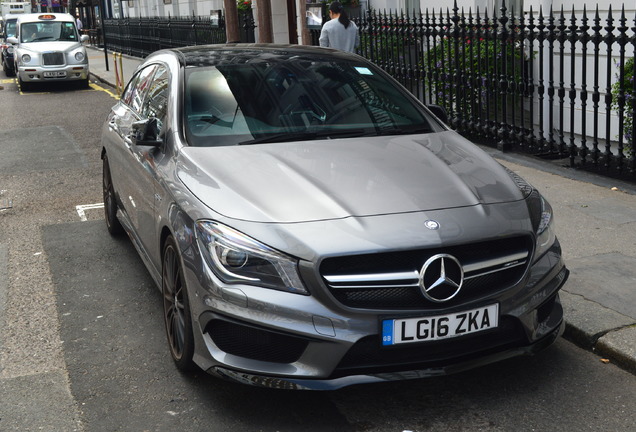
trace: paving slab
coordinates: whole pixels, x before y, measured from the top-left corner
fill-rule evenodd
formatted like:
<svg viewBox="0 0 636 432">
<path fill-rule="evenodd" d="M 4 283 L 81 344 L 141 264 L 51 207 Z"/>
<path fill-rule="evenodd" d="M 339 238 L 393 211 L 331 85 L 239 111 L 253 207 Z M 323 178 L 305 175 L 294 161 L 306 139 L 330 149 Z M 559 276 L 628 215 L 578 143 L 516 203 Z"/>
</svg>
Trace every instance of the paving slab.
<svg viewBox="0 0 636 432">
<path fill-rule="evenodd" d="M 566 327 L 564 336 L 568 339 L 587 349 L 592 349 L 600 338 L 609 332 L 636 324 L 636 320 L 615 311 L 579 295 L 567 291 L 573 279 L 569 279 L 566 286 L 561 292 L 561 296 L 566 322 Z M 628 341 L 627 349 L 633 349 L 634 341 Z"/>
<path fill-rule="evenodd" d="M 626 206 L 620 198 L 614 197 L 588 202 L 584 205 L 569 206 L 572 208 L 583 213 L 611 223 L 620 225 L 629 223 L 636 222 L 636 212 L 632 207 Z"/>
<path fill-rule="evenodd" d="M 636 344 L 633 342 L 636 341 L 636 324 L 628 327 L 613 331 L 601 337 L 596 345 L 596 351 L 601 355 L 612 358 L 618 364 L 632 373 L 636 373 Z"/>
<path fill-rule="evenodd" d="M 587 257 L 568 260 L 567 265 L 571 272 L 570 279 L 565 287 L 568 292 L 582 296 L 586 299 L 590 300 L 631 318 L 636 321 L 636 271 L 636 258 L 627 256 L 620 253 L 608 253 Z"/>
<path fill-rule="evenodd" d="M 45 373 L 4 379 L 0 380 L 0 431 L 32 431 L 83 431 L 81 424 L 78 411 L 69 389 L 66 375 L 61 370 Z"/>
</svg>

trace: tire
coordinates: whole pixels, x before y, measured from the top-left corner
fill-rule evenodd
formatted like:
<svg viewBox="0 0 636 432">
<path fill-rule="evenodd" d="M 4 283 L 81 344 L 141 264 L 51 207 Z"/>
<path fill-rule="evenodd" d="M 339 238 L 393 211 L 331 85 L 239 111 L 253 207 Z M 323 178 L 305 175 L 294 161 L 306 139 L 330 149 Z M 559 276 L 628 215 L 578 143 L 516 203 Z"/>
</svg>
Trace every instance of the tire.
<svg viewBox="0 0 636 432">
<path fill-rule="evenodd" d="M 13 68 L 8 65 L 6 61 L 3 61 L 3 68 L 4 72 L 7 77 L 14 77 L 15 75 Z"/>
<path fill-rule="evenodd" d="M 79 89 L 89 89 L 90 87 L 90 82 L 89 78 L 86 78 L 86 79 L 78 81 L 78 83 L 77 85 Z"/>
<path fill-rule="evenodd" d="M 18 76 L 19 88 L 20 86 L 20 91 L 24 92 L 29 91 L 32 89 L 32 83 L 28 83 L 24 81 L 19 77 Z"/>
<path fill-rule="evenodd" d="M 178 370 L 182 372 L 192 372 L 196 367 L 193 360 L 194 348 L 194 340 L 189 301 L 178 250 L 174 238 L 170 235 L 166 240 L 163 252 L 162 267 L 162 291 L 165 329 L 171 355 Z"/>
<path fill-rule="evenodd" d="M 112 178 L 111 176 L 108 158 L 106 154 L 104 154 L 103 161 L 103 196 L 105 220 L 109 233 L 113 236 L 117 236 L 123 233 L 123 228 L 117 217 L 117 206 L 116 197 L 112 183 Z"/>
</svg>

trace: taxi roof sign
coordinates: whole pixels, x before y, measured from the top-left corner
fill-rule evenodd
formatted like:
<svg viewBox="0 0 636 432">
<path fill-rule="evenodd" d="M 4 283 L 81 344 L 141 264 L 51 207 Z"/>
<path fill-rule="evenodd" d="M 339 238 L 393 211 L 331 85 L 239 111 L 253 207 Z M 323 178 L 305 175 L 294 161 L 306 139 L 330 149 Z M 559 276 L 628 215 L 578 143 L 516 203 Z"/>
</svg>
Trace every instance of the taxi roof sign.
<svg viewBox="0 0 636 432">
<path fill-rule="evenodd" d="M 43 20 L 54 20 L 56 18 L 55 15 L 49 14 L 38 15 L 38 19 Z"/>
</svg>

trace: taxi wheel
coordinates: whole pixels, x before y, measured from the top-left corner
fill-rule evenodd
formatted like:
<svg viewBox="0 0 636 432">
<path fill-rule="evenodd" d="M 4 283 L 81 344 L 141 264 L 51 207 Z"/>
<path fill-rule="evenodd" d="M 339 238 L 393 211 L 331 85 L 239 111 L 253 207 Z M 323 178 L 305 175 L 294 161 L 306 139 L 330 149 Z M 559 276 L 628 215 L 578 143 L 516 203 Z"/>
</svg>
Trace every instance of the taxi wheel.
<svg viewBox="0 0 636 432">
<path fill-rule="evenodd" d="M 188 296 L 180 258 L 176 243 L 173 237 L 169 236 L 164 247 L 162 265 L 162 290 L 165 328 L 171 355 L 177 368 L 184 373 L 195 369 L 195 363 L 193 362 L 194 344 L 193 328 Z"/>
<path fill-rule="evenodd" d="M 22 92 L 29 91 L 32 89 L 32 84 L 24 81 L 19 77 L 18 76 L 18 80 L 20 89 Z"/>
<path fill-rule="evenodd" d="M 108 159 L 107 155 L 104 155 L 103 160 L 103 200 L 104 204 L 105 220 L 109 233 L 114 236 L 123 233 L 123 228 L 116 215 L 117 213 L 117 209 L 116 196 L 114 192 Z"/>
<path fill-rule="evenodd" d="M 86 89 L 90 88 L 90 82 L 89 78 L 85 78 L 87 79 L 81 80 L 78 83 L 78 87 L 81 89 Z"/>
<path fill-rule="evenodd" d="M 9 67 L 6 61 L 4 61 L 3 64 L 3 69 L 7 77 L 11 77 L 15 76 L 15 73 L 12 67 Z"/>
</svg>

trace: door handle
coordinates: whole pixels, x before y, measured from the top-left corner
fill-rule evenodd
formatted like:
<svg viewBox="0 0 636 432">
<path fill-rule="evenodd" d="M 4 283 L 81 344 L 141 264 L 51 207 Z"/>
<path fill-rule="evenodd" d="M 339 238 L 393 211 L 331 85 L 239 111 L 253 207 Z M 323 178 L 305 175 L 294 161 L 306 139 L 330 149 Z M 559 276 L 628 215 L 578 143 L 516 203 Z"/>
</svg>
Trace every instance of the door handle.
<svg viewBox="0 0 636 432">
<path fill-rule="evenodd" d="M 111 131 L 119 132 L 119 127 L 118 125 L 115 117 L 114 117 L 108 122 L 108 126 Z"/>
</svg>

